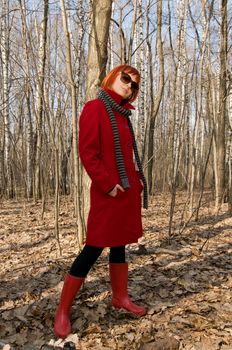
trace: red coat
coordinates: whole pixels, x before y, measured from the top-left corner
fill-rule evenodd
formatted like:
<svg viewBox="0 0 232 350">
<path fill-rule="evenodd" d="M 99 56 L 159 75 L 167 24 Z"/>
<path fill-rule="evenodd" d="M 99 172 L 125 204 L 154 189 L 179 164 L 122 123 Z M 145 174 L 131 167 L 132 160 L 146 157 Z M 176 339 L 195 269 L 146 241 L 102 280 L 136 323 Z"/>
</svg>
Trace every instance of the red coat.
<svg viewBox="0 0 232 350">
<path fill-rule="evenodd" d="M 133 150 L 132 137 L 125 117 L 114 111 L 117 122 L 122 152 L 126 171 L 131 188 L 125 190 L 125 192 L 118 191 L 117 197 L 112 197 L 107 193 L 112 190 L 117 183 L 120 184 L 120 181 L 116 164 L 113 135 L 109 117 L 102 101 L 96 99 L 86 103 L 80 117 L 79 128 L 79 152 L 81 160 L 86 170 L 92 181 L 90 192 L 90 209 L 87 224 L 87 229 L 86 244 L 101 247 L 111 247 L 124 245 L 136 242 L 142 234 L 141 209 L 141 192 L 143 188 L 140 182 L 140 174 L 136 171 L 133 159 Z M 117 103 L 121 103 L 121 96 L 110 90 L 106 90 Z M 123 107 L 129 109 L 135 108 L 127 102 Z"/>
</svg>

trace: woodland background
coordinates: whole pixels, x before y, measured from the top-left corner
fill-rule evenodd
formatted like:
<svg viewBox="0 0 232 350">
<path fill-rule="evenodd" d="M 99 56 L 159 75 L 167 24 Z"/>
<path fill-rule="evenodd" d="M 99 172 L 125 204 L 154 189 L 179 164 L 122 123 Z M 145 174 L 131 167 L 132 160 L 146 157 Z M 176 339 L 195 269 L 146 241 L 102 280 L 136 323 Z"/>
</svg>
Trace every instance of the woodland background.
<svg viewBox="0 0 232 350">
<path fill-rule="evenodd" d="M 135 105 L 136 111 L 132 117 L 145 173 L 148 181 L 151 205 L 149 211 L 143 213 L 145 229 L 144 244 L 138 264 L 144 264 L 147 255 L 156 254 L 158 241 L 166 251 L 163 264 L 170 263 L 167 256 L 175 257 L 175 250 L 179 243 L 183 247 L 187 239 L 192 258 L 198 260 L 212 235 L 219 239 L 212 244 L 212 250 L 221 245 L 226 263 L 224 270 L 224 286 L 231 283 L 228 276 L 232 266 L 229 252 L 231 248 L 232 174 L 232 3 L 225 0 L 169 0 L 99 1 L 0 0 L 0 17 L 0 218 L 3 267 L 2 303 L 4 312 L 5 328 L 2 333 L 4 340 L 14 335 L 14 331 L 6 327 L 19 317 L 11 312 L 21 306 L 21 292 L 17 293 L 16 302 L 11 293 L 11 267 L 15 266 L 17 272 L 12 279 L 19 284 L 19 291 L 26 282 L 33 286 L 23 274 L 31 273 L 31 269 L 41 275 L 41 266 L 35 267 L 38 261 L 60 265 L 64 259 L 70 259 L 84 243 L 86 215 L 89 205 L 88 191 L 90 182 L 80 163 L 77 150 L 78 136 L 78 119 L 85 101 L 95 97 L 101 80 L 110 69 L 121 63 L 133 64 L 141 73 L 142 80 L 139 98 Z M 65 266 L 54 271 L 47 270 L 47 280 L 54 279 L 54 286 L 62 277 Z M 210 344 L 209 349 L 221 349 L 229 344 L 224 336 L 224 343 Z M 141 338 L 135 341 L 133 337 L 114 348 L 126 348 L 129 340 L 137 347 Z M 38 257 L 33 255 L 35 247 L 41 244 L 47 247 Z M 193 228 L 200 232 L 200 247 L 196 249 L 197 239 L 191 235 Z M 30 306 L 43 298 L 32 293 Z M 25 315 L 20 314 L 22 325 L 16 329 L 25 329 Z M 148 301 L 153 299 L 155 284 L 148 297 Z M 66 233 L 72 240 L 70 247 L 66 241 Z M 52 327 L 52 310 L 47 324 Z M 170 298 L 169 294 L 161 294 L 160 298 Z M 154 237 L 151 233 L 158 230 L 159 234 Z M 181 348 L 187 348 L 186 342 Z"/>
</svg>

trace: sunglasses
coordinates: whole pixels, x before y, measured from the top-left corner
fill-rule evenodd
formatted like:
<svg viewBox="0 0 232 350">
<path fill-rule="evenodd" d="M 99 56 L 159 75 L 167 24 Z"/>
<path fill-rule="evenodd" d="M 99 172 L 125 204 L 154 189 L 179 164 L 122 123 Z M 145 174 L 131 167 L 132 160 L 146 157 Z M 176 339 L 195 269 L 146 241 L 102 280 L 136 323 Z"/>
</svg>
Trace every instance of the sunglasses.
<svg viewBox="0 0 232 350">
<path fill-rule="evenodd" d="M 120 78 L 121 82 L 122 82 L 127 85 L 131 83 L 131 89 L 134 90 L 139 90 L 139 84 L 131 79 L 130 75 L 128 74 L 123 71 L 121 71 L 121 75 Z"/>
</svg>

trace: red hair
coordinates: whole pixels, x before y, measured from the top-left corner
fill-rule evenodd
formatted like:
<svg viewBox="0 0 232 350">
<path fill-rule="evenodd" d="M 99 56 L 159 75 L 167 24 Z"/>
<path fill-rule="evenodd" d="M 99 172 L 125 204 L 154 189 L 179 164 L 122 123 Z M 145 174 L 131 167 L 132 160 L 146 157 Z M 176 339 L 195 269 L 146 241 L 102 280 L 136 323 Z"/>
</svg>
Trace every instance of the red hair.
<svg viewBox="0 0 232 350">
<path fill-rule="evenodd" d="M 129 65 L 124 64 L 122 65 L 117 66 L 110 71 L 105 77 L 102 82 L 101 85 L 102 88 L 108 88 L 110 89 L 116 78 L 119 72 L 123 71 L 130 74 L 135 75 L 137 80 L 138 84 L 140 83 L 140 74 L 136 68 L 132 67 Z M 128 100 L 129 102 L 133 102 L 137 97 L 138 93 L 139 90 L 134 90 L 132 93 L 132 94 Z"/>
</svg>

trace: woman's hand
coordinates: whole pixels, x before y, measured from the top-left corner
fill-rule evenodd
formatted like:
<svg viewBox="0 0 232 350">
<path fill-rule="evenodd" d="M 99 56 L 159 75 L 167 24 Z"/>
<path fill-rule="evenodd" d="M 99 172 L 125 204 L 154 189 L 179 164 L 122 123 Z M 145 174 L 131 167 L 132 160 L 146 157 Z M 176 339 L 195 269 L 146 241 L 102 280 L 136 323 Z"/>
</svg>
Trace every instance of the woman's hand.
<svg viewBox="0 0 232 350">
<path fill-rule="evenodd" d="M 125 191 L 122 186 L 121 187 L 118 183 L 113 189 L 114 190 L 111 190 L 108 194 L 112 197 L 116 197 L 118 191 L 120 191 L 125 192 Z"/>
</svg>

